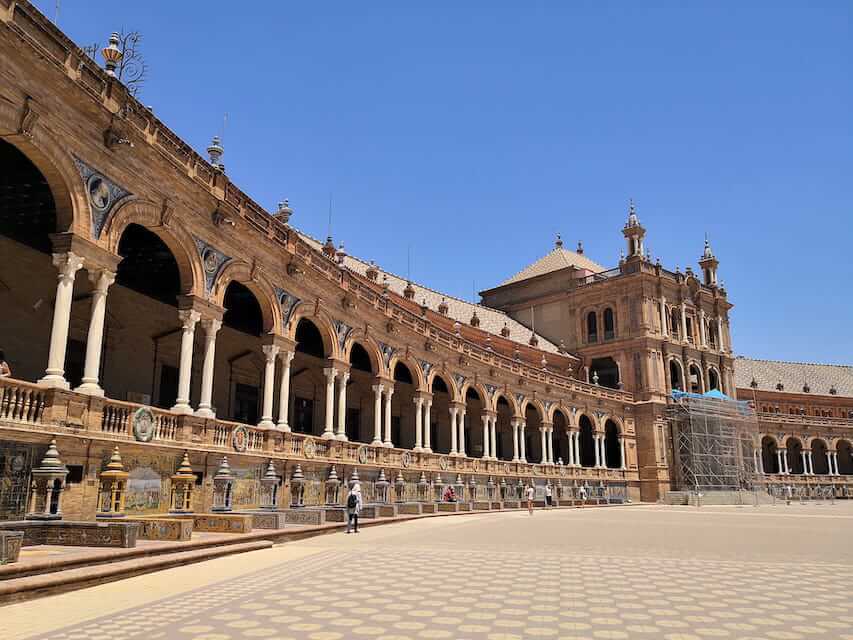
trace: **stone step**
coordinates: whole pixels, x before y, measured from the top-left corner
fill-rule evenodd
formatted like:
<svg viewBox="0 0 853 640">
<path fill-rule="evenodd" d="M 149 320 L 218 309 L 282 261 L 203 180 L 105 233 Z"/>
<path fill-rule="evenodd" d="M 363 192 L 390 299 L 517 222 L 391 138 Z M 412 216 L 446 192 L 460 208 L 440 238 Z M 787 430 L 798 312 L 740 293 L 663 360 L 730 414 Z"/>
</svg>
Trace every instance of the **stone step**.
<svg viewBox="0 0 853 640">
<path fill-rule="evenodd" d="M 8 604 L 100 584 L 173 567 L 190 564 L 228 555 L 271 548 L 273 544 L 270 540 L 221 545 L 198 549 L 141 557 L 115 562 L 55 571 L 48 573 L 8 579 L 0 582 L 0 605 Z"/>
</svg>

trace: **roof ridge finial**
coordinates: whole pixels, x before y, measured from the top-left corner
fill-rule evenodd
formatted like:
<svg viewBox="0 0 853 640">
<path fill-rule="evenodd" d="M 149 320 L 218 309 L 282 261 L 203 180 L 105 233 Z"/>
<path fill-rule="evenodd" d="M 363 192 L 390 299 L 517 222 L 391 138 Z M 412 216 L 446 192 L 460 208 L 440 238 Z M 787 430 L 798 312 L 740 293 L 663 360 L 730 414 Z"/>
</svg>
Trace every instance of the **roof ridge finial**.
<svg viewBox="0 0 853 640">
<path fill-rule="evenodd" d="M 582 241 L 579 240 L 578 243 L 576 253 L 580 255 L 584 255 L 584 250 L 583 246 Z"/>
<path fill-rule="evenodd" d="M 555 248 L 559 249 L 563 247 L 563 243 L 560 232 L 556 234 L 555 244 Z"/>
</svg>

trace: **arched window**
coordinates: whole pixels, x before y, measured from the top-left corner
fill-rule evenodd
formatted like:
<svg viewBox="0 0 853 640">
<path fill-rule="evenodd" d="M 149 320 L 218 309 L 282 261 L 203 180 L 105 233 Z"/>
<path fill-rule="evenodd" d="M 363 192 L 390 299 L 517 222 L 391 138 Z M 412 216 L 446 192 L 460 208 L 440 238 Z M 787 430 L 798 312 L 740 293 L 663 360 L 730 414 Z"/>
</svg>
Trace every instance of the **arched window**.
<svg viewBox="0 0 853 640">
<path fill-rule="evenodd" d="M 682 372 L 680 364 L 674 358 L 670 363 L 669 367 L 670 371 L 670 382 L 672 390 L 684 391 Z"/>
<path fill-rule="evenodd" d="M 615 336 L 615 319 L 613 310 L 609 307 L 604 310 L 603 316 L 604 332 L 604 340 L 612 340 Z"/>
<path fill-rule="evenodd" d="M 673 308 L 670 313 L 670 331 L 673 338 L 678 339 L 681 333 L 681 318 L 679 310 L 677 308 Z"/>
<path fill-rule="evenodd" d="M 590 311 L 587 315 L 587 342 L 593 343 L 598 341 L 597 324 L 597 317 L 595 311 Z"/>
<path fill-rule="evenodd" d="M 708 369 L 708 390 L 721 390 L 720 386 L 718 373 L 713 369 Z"/>
<path fill-rule="evenodd" d="M 690 392 L 698 394 L 703 392 L 703 383 L 701 371 L 696 365 L 691 364 L 689 367 L 689 382 Z"/>
</svg>

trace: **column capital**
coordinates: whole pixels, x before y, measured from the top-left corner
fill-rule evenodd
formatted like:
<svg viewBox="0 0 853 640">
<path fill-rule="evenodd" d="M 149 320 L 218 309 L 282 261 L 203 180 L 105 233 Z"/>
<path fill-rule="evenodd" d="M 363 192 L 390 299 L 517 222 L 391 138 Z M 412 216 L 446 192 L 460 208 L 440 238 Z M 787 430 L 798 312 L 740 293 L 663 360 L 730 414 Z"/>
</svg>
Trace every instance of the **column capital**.
<svg viewBox="0 0 853 640">
<path fill-rule="evenodd" d="M 553 422 L 547 421 L 542 421 L 542 427 L 548 429 L 553 429 Z"/>
<path fill-rule="evenodd" d="M 178 316 L 183 328 L 185 331 L 194 329 L 196 324 L 200 319 L 201 316 L 199 312 L 191 309 L 178 310 Z"/>
<path fill-rule="evenodd" d="M 426 402 L 431 402 L 433 397 L 432 393 L 424 391 L 417 391 L 413 394 L 415 398 L 419 398 Z"/>
<path fill-rule="evenodd" d="M 464 411 L 466 408 L 466 404 L 463 402 L 456 401 L 452 401 L 448 403 L 450 408 L 455 408 L 458 410 Z"/>
<path fill-rule="evenodd" d="M 338 374 L 338 370 L 333 367 L 324 367 L 323 370 L 324 375 L 328 381 L 334 382 Z"/>
<path fill-rule="evenodd" d="M 105 294 L 110 286 L 115 282 L 116 273 L 105 268 L 89 268 L 88 273 L 89 279 L 94 287 L 94 292 L 102 294 Z"/>
<path fill-rule="evenodd" d="M 216 335 L 222 326 L 222 320 L 208 317 L 200 319 L 200 323 L 205 332 L 206 336 L 211 339 L 215 338 Z"/>
<path fill-rule="evenodd" d="M 85 261 L 84 258 L 70 251 L 63 253 L 53 253 L 52 258 L 53 265 L 57 268 L 59 274 L 59 278 L 65 280 L 72 280 L 78 270 L 82 268 Z"/>
<path fill-rule="evenodd" d="M 278 354 L 279 352 L 279 346 L 275 344 L 262 344 L 262 350 L 265 355 L 267 362 L 273 362 Z"/>
<path fill-rule="evenodd" d="M 108 250 L 86 238 L 71 232 L 62 232 L 50 235 L 53 254 L 72 253 L 84 259 L 87 269 L 104 269 L 115 272 L 123 257 Z"/>
<path fill-rule="evenodd" d="M 521 426 L 523 422 L 524 422 L 522 418 L 518 417 L 512 417 L 510 421 L 510 423 L 513 428 Z"/>
<path fill-rule="evenodd" d="M 262 337 L 262 345 L 275 345 L 280 352 L 287 351 L 295 351 L 295 342 L 292 340 L 283 336 L 273 333 L 268 333 Z"/>
<path fill-rule="evenodd" d="M 178 295 L 177 304 L 179 311 L 188 310 L 192 310 L 198 312 L 201 317 L 209 318 L 222 319 L 224 315 L 225 309 L 208 301 L 200 296 L 192 295 Z"/>
<path fill-rule="evenodd" d="M 381 382 L 377 382 L 377 383 L 371 386 L 372 390 L 376 393 L 380 393 L 379 394 L 383 393 L 384 389 L 384 384 Z"/>
</svg>

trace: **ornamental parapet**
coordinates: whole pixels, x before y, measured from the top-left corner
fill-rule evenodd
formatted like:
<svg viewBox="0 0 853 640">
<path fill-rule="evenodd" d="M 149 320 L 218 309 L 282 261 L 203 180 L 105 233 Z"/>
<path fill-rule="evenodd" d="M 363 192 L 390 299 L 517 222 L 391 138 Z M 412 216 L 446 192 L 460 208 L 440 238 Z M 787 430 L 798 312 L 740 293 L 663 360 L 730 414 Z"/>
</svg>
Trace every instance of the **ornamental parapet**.
<svg viewBox="0 0 853 640">
<path fill-rule="evenodd" d="M 534 477 L 567 480 L 626 482 L 637 481 L 637 469 L 609 469 L 484 459 L 377 446 L 351 441 L 329 440 L 316 436 L 263 428 L 224 420 L 175 413 L 157 408 L 54 388 L 44 388 L 31 383 L 6 378 L 0 380 L 0 428 L 28 430 L 47 435 L 74 436 L 109 442 L 126 442 L 185 450 L 232 453 L 269 459 L 396 468 L 412 471 L 489 476 Z"/>
</svg>

